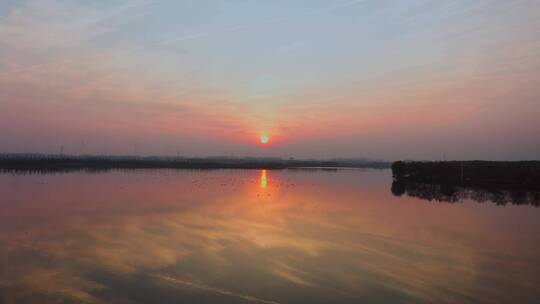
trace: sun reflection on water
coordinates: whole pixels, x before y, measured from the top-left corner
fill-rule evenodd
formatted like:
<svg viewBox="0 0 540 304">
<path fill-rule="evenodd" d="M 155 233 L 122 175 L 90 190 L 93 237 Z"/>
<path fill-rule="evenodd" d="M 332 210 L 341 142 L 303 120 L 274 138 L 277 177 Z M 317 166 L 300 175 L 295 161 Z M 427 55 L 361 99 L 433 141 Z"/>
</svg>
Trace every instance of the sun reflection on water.
<svg viewBox="0 0 540 304">
<path fill-rule="evenodd" d="M 267 185 L 267 171 L 268 170 L 264 169 L 260 171 L 262 172 L 261 173 L 260 180 L 261 189 L 266 189 Z"/>
</svg>

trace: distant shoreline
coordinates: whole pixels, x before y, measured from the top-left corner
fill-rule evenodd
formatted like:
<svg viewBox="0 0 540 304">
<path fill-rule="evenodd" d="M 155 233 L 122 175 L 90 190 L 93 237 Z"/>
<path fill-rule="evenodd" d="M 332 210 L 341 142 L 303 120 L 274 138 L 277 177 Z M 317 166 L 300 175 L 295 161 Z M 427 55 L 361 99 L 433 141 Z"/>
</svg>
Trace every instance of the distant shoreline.
<svg viewBox="0 0 540 304">
<path fill-rule="evenodd" d="M 197 158 L 169 157 L 104 156 L 78 156 L 31 154 L 0 154 L 0 170 L 30 170 L 59 171 L 82 170 L 135 169 L 320 169 L 324 170 L 356 168 L 389 169 L 392 163 L 385 161 L 375 161 L 360 159 L 304 160 L 300 159 L 264 158 L 233 158 L 219 157 Z"/>
</svg>

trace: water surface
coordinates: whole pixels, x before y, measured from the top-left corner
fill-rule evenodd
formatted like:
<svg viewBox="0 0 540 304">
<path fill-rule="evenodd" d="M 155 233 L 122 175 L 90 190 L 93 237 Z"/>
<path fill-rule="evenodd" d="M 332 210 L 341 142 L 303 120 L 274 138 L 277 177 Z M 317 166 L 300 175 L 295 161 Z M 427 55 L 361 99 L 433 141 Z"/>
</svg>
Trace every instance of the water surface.
<svg viewBox="0 0 540 304">
<path fill-rule="evenodd" d="M 0 174 L 0 303 L 510 303 L 537 303 L 540 299 L 540 208 L 530 205 L 499 205 L 488 202 L 478 203 L 466 199 L 457 203 L 431 202 L 415 197 L 393 195 L 391 173 L 387 170 L 205 170 L 136 170 L 138 171 L 78 172 L 55 174 Z"/>
</svg>

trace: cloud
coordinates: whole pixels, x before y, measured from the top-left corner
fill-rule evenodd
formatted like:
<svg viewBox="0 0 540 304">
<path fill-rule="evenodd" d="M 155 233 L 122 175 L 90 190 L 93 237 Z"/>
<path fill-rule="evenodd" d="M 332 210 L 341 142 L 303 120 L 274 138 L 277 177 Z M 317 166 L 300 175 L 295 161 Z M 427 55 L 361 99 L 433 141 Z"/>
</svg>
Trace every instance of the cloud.
<svg viewBox="0 0 540 304">
<path fill-rule="evenodd" d="M 140 10 L 156 2 L 150 1 L 127 2 L 101 10 L 73 2 L 69 3 L 51 0 L 34 0 L 14 8 L 0 20 L 0 103 L 4 109 L 0 114 L 5 128 L 19 131 L 1 135 L 4 141 L 13 143 L 10 150 L 16 150 L 35 143 L 33 150 L 48 150 L 33 134 L 48 137 L 50 141 L 58 141 L 48 134 L 64 134 L 64 141 L 80 140 L 93 133 L 93 138 L 116 136 L 128 139 L 115 141 L 125 146 L 114 148 L 102 141 L 101 147 L 106 151 L 128 151 L 126 147 L 133 144 L 130 138 L 137 137 L 141 134 L 152 134 L 154 142 L 169 142 L 171 134 L 185 138 L 203 133 L 201 139 L 236 135 L 241 128 L 241 120 L 231 118 L 238 116 L 237 106 L 225 92 L 210 85 L 194 73 L 189 61 L 179 58 L 165 58 L 166 54 L 149 50 L 143 54 L 131 54 L 127 52 L 134 46 L 128 42 L 108 43 L 104 37 L 114 30 L 109 24 L 112 19 L 130 18 Z M 32 120 L 27 120 L 24 110 L 34 112 Z M 43 125 L 48 125 L 47 134 L 43 134 Z M 65 136 L 68 129 L 75 136 Z M 18 119 L 8 118 L 18 113 Z M 166 64 L 155 65 L 164 59 Z M 25 134 L 25 130 L 37 129 Z"/>
<path fill-rule="evenodd" d="M 188 281 L 170 277 L 162 275 L 155 275 L 154 277 L 174 284 L 178 284 L 185 285 L 192 288 L 200 289 L 205 291 L 214 292 L 222 295 L 241 299 L 250 302 L 262 303 L 271 304 L 279 304 L 279 302 L 261 299 L 256 297 L 242 294 L 218 288 L 212 287 L 206 285 Z"/>
<path fill-rule="evenodd" d="M 204 18 L 214 7 L 204 3 L 180 8 L 185 15 L 195 11 L 189 22 L 168 16 L 163 11 L 178 8 L 177 4 L 149 1 L 127 1 L 99 3 L 47 0 L 32 0 L 9 6 L 0 18 L 0 128 L 11 131 L 0 134 L 0 140 L 7 143 L 6 151 L 50 152 L 63 141 L 65 145 L 89 137 L 95 139 L 94 150 L 100 153 L 126 153 L 135 142 L 146 142 L 147 153 L 168 154 L 173 150 L 166 145 L 182 146 L 190 153 L 201 155 L 218 154 L 322 157 L 437 158 L 442 152 L 421 150 L 419 142 L 443 150 L 456 149 L 456 158 L 537 158 L 538 139 L 534 131 L 534 118 L 540 110 L 536 103 L 539 60 L 537 55 L 539 27 L 532 22 L 537 3 L 468 4 L 460 3 L 422 5 L 342 1 L 297 13 L 289 11 L 297 5 L 284 5 L 255 22 L 203 31 L 193 30 L 258 17 L 248 16 L 234 3 L 230 4 L 226 16 L 214 16 L 215 24 Z M 270 133 L 276 140 L 273 149 L 262 150 L 251 144 L 260 132 Z M 221 36 L 225 39 L 207 39 L 183 46 L 181 54 L 169 46 L 175 42 Z M 266 35 L 224 35 L 258 28 Z M 288 31 L 282 32 L 291 21 L 299 21 Z M 513 123 L 496 124 L 510 117 Z M 471 136 L 463 146 L 463 133 Z"/>
<path fill-rule="evenodd" d="M 299 13 L 263 20 L 257 22 L 222 28 L 216 30 L 196 33 L 194 33 L 184 36 L 167 40 L 161 41 L 160 44 L 174 44 L 185 41 L 209 37 L 229 33 L 241 31 L 291 21 L 307 17 L 315 16 L 327 13 L 334 10 L 342 9 L 365 2 L 367 0 L 354 0 L 352 1 L 348 0 L 348 1 L 336 4 L 313 9 L 303 11 Z"/>
</svg>

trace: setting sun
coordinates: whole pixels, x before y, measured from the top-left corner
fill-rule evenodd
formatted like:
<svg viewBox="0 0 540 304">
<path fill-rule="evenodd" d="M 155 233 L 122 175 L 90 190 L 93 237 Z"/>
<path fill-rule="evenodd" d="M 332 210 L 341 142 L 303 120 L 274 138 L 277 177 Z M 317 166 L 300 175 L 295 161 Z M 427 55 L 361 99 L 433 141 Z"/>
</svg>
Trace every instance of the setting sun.
<svg viewBox="0 0 540 304">
<path fill-rule="evenodd" d="M 264 135 L 260 137 L 260 142 L 263 144 L 267 144 L 269 141 L 269 137 L 265 135 Z"/>
</svg>

